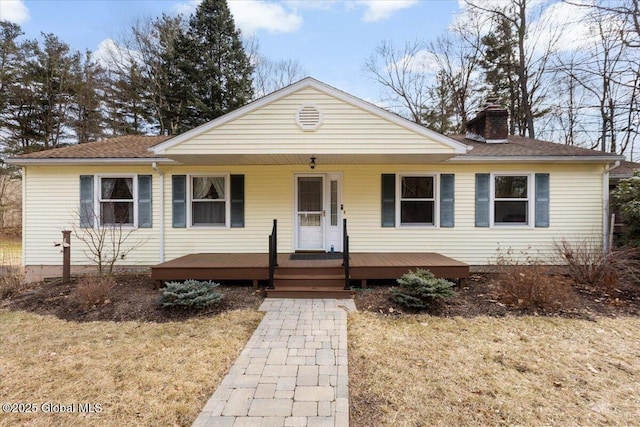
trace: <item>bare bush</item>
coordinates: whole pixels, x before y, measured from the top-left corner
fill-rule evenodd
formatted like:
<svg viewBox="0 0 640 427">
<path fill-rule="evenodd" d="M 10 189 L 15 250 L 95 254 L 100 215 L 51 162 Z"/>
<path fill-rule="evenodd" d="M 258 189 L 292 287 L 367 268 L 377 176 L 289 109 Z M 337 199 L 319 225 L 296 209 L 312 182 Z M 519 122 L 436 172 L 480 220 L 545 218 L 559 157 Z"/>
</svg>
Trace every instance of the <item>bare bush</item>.
<svg viewBox="0 0 640 427">
<path fill-rule="evenodd" d="M 16 269 L 12 269 L 0 267 L 0 299 L 8 298 L 20 292 L 24 287 L 24 283 L 22 275 Z"/>
<path fill-rule="evenodd" d="M 574 307 L 577 301 L 577 296 L 568 281 L 561 275 L 557 274 L 551 266 L 547 265 L 539 258 L 533 257 L 525 252 L 519 257 L 515 257 L 509 249 L 507 252 L 499 251 L 495 264 L 496 278 L 494 282 L 499 299 L 506 304 L 523 308 L 534 308 L 552 311 Z"/>
<path fill-rule="evenodd" d="M 633 285 L 640 285 L 640 248 L 619 248 L 609 251 L 604 251 L 601 244 L 594 240 L 583 239 L 579 240 L 571 240 L 563 239 L 559 242 L 555 242 L 555 251 L 566 263 L 570 277 L 578 284 L 596 286 L 604 286 L 610 288 Z"/>
<path fill-rule="evenodd" d="M 87 258 L 97 266 L 99 275 L 105 274 L 112 275 L 116 262 L 125 258 L 128 254 L 144 244 L 149 239 L 134 239 L 135 235 L 136 229 L 127 227 L 120 223 L 112 225 L 102 223 L 98 214 L 92 211 L 85 213 L 85 218 L 90 218 L 93 225 L 89 227 L 73 226 L 73 232 L 75 237 L 85 244 L 85 248 L 84 252 Z M 80 223 L 80 214 L 76 214 L 78 219 L 75 223 Z"/>
<path fill-rule="evenodd" d="M 25 286 L 19 260 L 11 252 L 0 247 L 0 299 L 11 297 L 21 291 Z"/>
<path fill-rule="evenodd" d="M 79 279 L 73 292 L 73 299 L 79 304 L 84 307 L 89 307 L 102 304 L 109 299 L 115 286 L 115 281 L 113 276 L 104 276 L 85 276 Z"/>
</svg>

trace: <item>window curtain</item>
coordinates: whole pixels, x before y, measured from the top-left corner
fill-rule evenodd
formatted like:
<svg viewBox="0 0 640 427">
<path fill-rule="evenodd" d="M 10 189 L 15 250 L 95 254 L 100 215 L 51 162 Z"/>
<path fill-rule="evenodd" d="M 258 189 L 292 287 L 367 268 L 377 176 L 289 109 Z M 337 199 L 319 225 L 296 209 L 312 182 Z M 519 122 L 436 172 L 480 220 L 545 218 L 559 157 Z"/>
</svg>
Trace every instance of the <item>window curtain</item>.
<svg viewBox="0 0 640 427">
<path fill-rule="evenodd" d="M 195 177 L 193 180 L 193 199 L 225 199 L 225 189 L 224 178 L 220 177 Z M 211 191 L 212 187 L 215 192 Z"/>
<path fill-rule="evenodd" d="M 116 179 L 110 179 L 105 178 L 101 179 L 101 185 L 102 189 L 101 190 L 103 199 L 113 199 L 112 195 L 115 188 L 116 183 Z"/>
<path fill-rule="evenodd" d="M 123 179 L 126 184 L 128 190 L 132 197 L 131 197 L 133 200 L 133 179 L 131 179 L 125 178 L 127 179 Z"/>
</svg>

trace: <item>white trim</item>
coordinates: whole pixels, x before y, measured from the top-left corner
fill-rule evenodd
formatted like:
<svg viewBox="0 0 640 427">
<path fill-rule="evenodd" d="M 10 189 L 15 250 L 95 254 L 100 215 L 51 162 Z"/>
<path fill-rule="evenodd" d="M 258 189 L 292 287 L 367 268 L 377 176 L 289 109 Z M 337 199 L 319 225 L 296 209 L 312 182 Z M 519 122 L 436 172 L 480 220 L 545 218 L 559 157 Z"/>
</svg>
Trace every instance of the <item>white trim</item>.
<svg viewBox="0 0 640 427">
<path fill-rule="evenodd" d="M 22 227 L 21 240 L 22 245 L 21 250 L 21 264 L 23 267 L 26 266 L 26 244 L 27 234 L 29 229 L 26 225 L 27 191 L 26 192 L 27 184 L 27 171 L 26 167 L 22 167 L 22 179 L 21 186 L 22 184 L 21 192 L 22 200 L 21 207 L 21 223 Z"/>
<path fill-rule="evenodd" d="M 602 180 L 603 218 L 603 248 L 605 253 L 611 249 L 609 243 L 609 234 L 611 225 L 610 222 L 610 212 L 609 208 L 610 202 L 610 194 L 609 185 L 611 171 L 621 165 L 619 160 L 614 163 L 609 165 L 602 173 Z"/>
<path fill-rule="evenodd" d="M 310 173 L 294 173 L 293 176 L 294 193 L 292 209 L 293 213 L 293 250 L 319 250 L 330 251 L 329 230 L 330 227 L 339 227 L 339 239 L 342 239 L 343 227 L 343 220 L 346 211 L 341 208 L 344 206 L 343 193 L 343 181 L 344 177 L 342 172 L 330 172 Z M 325 214 L 322 218 L 322 233 L 323 239 L 322 248 L 315 249 L 311 248 L 300 248 L 298 242 L 299 242 L 298 201 L 298 177 L 323 177 L 322 195 Z M 337 226 L 331 226 L 330 184 L 331 180 L 337 180 L 338 184 L 338 205 L 337 218 L 338 222 Z M 343 242 L 340 242 L 339 248 L 334 248 L 337 252 L 338 249 L 343 250 Z"/>
<path fill-rule="evenodd" d="M 164 185 L 165 179 L 164 172 L 158 168 L 157 164 L 154 162 L 152 165 L 153 170 L 157 172 L 160 178 L 160 185 L 159 183 L 160 193 L 159 198 L 160 202 L 159 223 L 160 221 L 159 234 L 159 261 L 160 263 L 164 262 L 165 234 L 165 210 L 165 202 L 164 198 L 165 190 Z M 154 193 L 152 187 L 151 191 L 152 197 L 152 208 L 153 206 L 153 199 Z M 153 209 L 151 214 L 153 218 Z M 153 188 L 153 181 L 152 186 Z"/>
<path fill-rule="evenodd" d="M 299 246 L 299 241 L 300 235 L 299 230 L 300 226 L 299 224 L 298 201 L 298 180 L 302 177 L 309 177 L 322 178 L 322 191 L 321 193 L 323 205 L 323 209 L 326 213 L 326 187 L 327 178 L 325 173 L 294 173 L 294 189 L 293 208 L 294 240 L 294 250 L 324 250 L 326 245 L 326 230 L 325 217 L 321 217 L 322 235 L 322 244 L 320 248 L 303 248 Z"/>
<path fill-rule="evenodd" d="M 489 208 L 490 222 L 490 228 L 521 228 L 535 228 L 535 173 L 531 172 L 523 172 L 513 171 L 501 172 L 490 172 L 490 204 Z M 495 178 L 499 176 L 527 176 L 527 223 L 495 223 L 495 204 L 496 200 L 495 195 Z M 523 199 L 515 199 L 515 201 Z"/>
<path fill-rule="evenodd" d="M 89 165 L 100 164 L 112 164 L 135 165 L 147 165 L 155 163 L 170 164 L 181 164 L 181 163 L 171 159 L 163 158 L 31 158 L 27 159 L 23 158 L 10 158 L 5 160 L 6 163 L 20 166 L 37 165 L 80 165 L 85 164 Z"/>
<path fill-rule="evenodd" d="M 413 228 L 439 228 L 440 216 L 440 205 L 439 200 L 440 193 L 439 189 L 440 183 L 440 172 L 399 172 L 395 174 L 396 176 L 396 194 L 395 207 L 396 211 L 395 214 L 397 219 L 396 224 L 396 228 L 410 229 Z M 433 199 L 434 205 L 433 220 L 433 224 L 426 223 L 404 224 L 402 222 L 401 201 L 402 203 L 402 177 L 433 177 Z M 427 199 L 415 199 L 418 200 L 429 200 Z"/>
<path fill-rule="evenodd" d="M 101 180 L 104 178 L 132 178 L 132 192 L 133 214 L 133 224 L 121 224 L 122 229 L 138 229 L 138 174 L 116 173 L 108 173 L 106 174 L 96 174 L 94 181 L 94 209 L 95 227 L 116 227 L 118 224 L 102 224 L 101 219 L 101 205 L 102 201 L 101 192 Z M 127 202 L 127 199 L 114 199 L 111 201 L 120 202 Z"/>
<path fill-rule="evenodd" d="M 187 178 L 186 189 L 187 193 L 186 202 L 186 211 L 187 219 L 186 223 L 188 229 L 217 229 L 230 228 L 230 173 L 220 172 L 222 173 L 205 173 L 187 174 Z M 224 201 L 225 205 L 225 224 L 202 224 L 194 225 L 192 215 L 192 205 L 193 201 L 192 188 L 192 179 L 195 177 L 223 177 L 225 181 L 225 197 Z"/>
<path fill-rule="evenodd" d="M 147 149 L 157 155 L 165 154 L 167 150 L 195 137 L 261 108 L 271 103 L 286 97 L 295 92 L 308 88 L 314 89 L 393 123 L 406 129 L 453 149 L 457 154 L 465 154 L 469 148 L 464 144 L 417 124 L 356 97 L 312 78 L 307 77 L 291 85 L 281 89 L 211 121 Z"/>
<path fill-rule="evenodd" d="M 526 163 L 572 163 L 576 162 L 581 163 L 610 163 L 613 161 L 620 160 L 620 156 L 456 156 L 441 163 L 444 163 Z"/>
</svg>

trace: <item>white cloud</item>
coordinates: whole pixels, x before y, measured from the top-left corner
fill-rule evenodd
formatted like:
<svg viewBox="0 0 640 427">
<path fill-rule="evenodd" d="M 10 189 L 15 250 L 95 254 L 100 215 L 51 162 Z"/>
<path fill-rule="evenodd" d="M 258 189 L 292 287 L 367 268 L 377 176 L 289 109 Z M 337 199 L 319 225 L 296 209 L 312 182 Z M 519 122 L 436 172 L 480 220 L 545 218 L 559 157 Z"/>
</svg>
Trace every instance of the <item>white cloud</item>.
<svg viewBox="0 0 640 427">
<path fill-rule="evenodd" d="M 0 0 L 0 20 L 4 20 L 16 23 L 21 24 L 29 20 L 30 18 L 29 10 L 24 3 L 24 0 Z"/>
<path fill-rule="evenodd" d="M 244 34 L 252 34 L 259 30 L 265 30 L 271 32 L 281 32 L 288 33 L 297 31 L 301 26 L 303 21 L 302 16 L 295 12 L 286 10 L 278 3 L 256 0 L 231 0 L 227 3 L 234 17 L 236 25 Z"/>
<path fill-rule="evenodd" d="M 436 58 L 433 53 L 432 53 L 427 50 L 419 50 L 413 55 L 406 55 L 394 64 L 390 65 L 391 68 L 405 69 L 411 73 L 428 74 L 435 73 L 440 69 Z"/>
<path fill-rule="evenodd" d="M 113 39 L 108 38 L 100 42 L 96 51 L 92 52 L 92 59 L 104 68 L 109 69 L 113 68 L 117 63 L 121 66 L 129 67 L 133 59 L 135 62 L 142 61 L 142 55 L 136 51 L 129 51 L 125 48 L 117 44 Z"/>
<path fill-rule="evenodd" d="M 357 3 L 366 7 L 365 13 L 362 19 L 367 22 L 372 22 L 381 21 L 387 19 L 396 11 L 408 8 L 418 3 L 418 0 L 358 0 Z"/>
<path fill-rule="evenodd" d="M 189 0 L 174 4 L 173 9 L 177 14 L 181 14 L 187 16 L 188 16 L 196 11 L 198 5 L 200 4 L 201 0 Z"/>
<path fill-rule="evenodd" d="M 288 33 L 297 31 L 301 26 L 303 21 L 302 16 L 293 11 L 287 10 L 280 4 L 275 2 L 260 0 L 228 0 L 228 6 L 234 18 L 235 24 L 244 34 L 249 35 L 261 30 L 275 33 L 280 32 Z M 187 15 L 193 14 L 202 0 L 188 0 L 178 3 L 173 7 L 174 11 L 180 14 Z M 286 2 L 284 3 L 294 7 L 294 4 Z M 301 2 L 306 6 L 306 2 Z"/>
</svg>

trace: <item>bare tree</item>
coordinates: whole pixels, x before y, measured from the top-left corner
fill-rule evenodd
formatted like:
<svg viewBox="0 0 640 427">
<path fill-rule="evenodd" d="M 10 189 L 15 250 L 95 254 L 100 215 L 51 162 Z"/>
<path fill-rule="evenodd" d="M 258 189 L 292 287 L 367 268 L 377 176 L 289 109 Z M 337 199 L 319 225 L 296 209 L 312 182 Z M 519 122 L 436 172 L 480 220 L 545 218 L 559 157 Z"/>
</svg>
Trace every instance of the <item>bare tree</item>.
<svg viewBox="0 0 640 427">
<path fill-rule="evenodd" d="M 272 60 L 260 55 L 255 58 L 253 79 L 254 91 L 254 100 L 291 84 L 303 78 L 305 73 L 298 61 L 293 59 Z"/>
<path fill-rule="evenodd" d="M 432 54 L 435 61 L 439 68 L 438 77 L 448 89 L 443 95 L 449 96 L 455 118 L 453 127 L 455 132 L 464 132 L 473 105 L 479 104 L 479 75 L 478 71 L 482 54 L 480 47 L 481 33 L 481 23 L 477 14 L 470 14 L 467 21 L 463 24 L 459 23 L 453 27 L 451 32 L 438 37 L 434 41 L 427 44 L 428 49 Z"/>
<path fill-rule="evenodd" d="M 434 65 L 433 59 L 426 49 L 424 43 L 417 41 L 405 43 L 404 48 L 398 48 L 388 41 L 380 43 L 372 56 L 367 59 L 364 65 L 364 71 L 367 75 L 384 88 L 383 102 L 387 103 L 389 108 L 419 124 L 423 124 L 424 118 L 424 107 L 429 98 L 429 90 L 434 80 L 437 69 Z"/>
<path fill-rule="evenodd" d="M 87 258 L 96 265 L 99 274 L 112 274 L 116 263 L 120 260 L 125 259 L 127 255 L 145 243 L 149 239 L 134 239 L 136 229 L 123 227 L 123 223 L 111 224 L 106 224 L 101 221 L 99 215 L 92 211 L 88 211 L 84 215 L 76 214 L 76 220 L 72 228 L 74 236 L 85 245 L 84 253 Z M 81 217 L 90 220 L 91 226 L 85 227 L 79 227 Z"/>
</svg>

